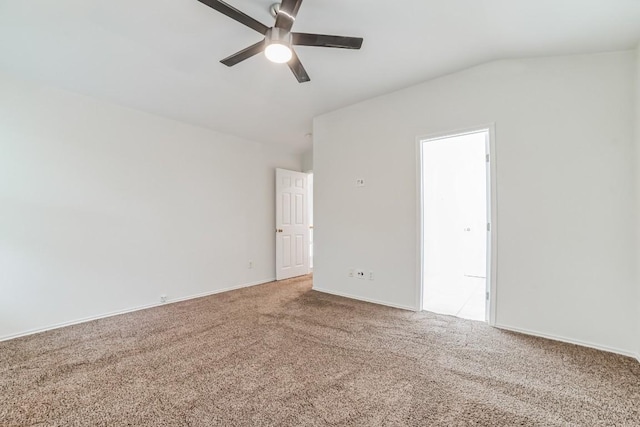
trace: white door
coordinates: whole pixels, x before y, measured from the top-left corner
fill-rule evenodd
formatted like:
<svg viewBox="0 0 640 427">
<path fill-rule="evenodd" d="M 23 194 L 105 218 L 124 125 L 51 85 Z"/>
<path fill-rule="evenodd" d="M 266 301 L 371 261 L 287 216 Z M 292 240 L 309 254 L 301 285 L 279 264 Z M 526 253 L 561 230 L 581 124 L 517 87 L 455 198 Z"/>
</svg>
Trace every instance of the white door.
<svg viewBox="0 0 640 427">
<path fill-rule="evenodd" d="M 308 232 L 307 197 L 307 174 L 283 169 L 276 169 L 276 279 L 281 280 L 302 275 L 309 274 L 308 255 Z"/>
</svg>

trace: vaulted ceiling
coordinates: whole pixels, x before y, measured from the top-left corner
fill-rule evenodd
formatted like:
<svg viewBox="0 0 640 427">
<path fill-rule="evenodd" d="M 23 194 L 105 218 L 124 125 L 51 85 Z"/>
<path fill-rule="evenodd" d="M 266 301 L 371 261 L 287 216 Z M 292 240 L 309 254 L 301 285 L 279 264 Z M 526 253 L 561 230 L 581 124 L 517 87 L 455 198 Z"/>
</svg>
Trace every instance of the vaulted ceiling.
<svg viewBox="0 0 640 427">
<path fill-rule="evenodd" d="M 293 31 L 365 37 L 360 51 L 309 47 L 296 49 L 312 80 L 300 85 L 286 66 L 271 63 L 261 54 L 228 69 L 219 60 L 262 39 L 259 34 L 194 0 L 0 0 L 0 70 L 5 72 L 185 122 L 298 151 L 309 149 L 312 117 L 346 105 L 491 60 L 510 58 L 598 52 L 633 48 L 640 39 L 640 0 L 411 0 L 391 1 L 369 0 L 304 0 Z M 271 27 L 273 21 L 268 8 L 274 0 L 227 0 L 228 3 Z"/>
</svg>

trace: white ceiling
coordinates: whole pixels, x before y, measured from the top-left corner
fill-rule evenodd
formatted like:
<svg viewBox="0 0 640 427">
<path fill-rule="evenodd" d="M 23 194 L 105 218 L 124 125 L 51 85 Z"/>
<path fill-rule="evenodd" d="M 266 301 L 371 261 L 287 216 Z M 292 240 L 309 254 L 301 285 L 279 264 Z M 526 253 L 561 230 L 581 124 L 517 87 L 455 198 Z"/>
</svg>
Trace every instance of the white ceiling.
<svg viewBox="0 0 640 427">
<path fill-rule="evenodd" d="M 365 37 L 361 51 L 304 47 L 296 49 L 313 81 L 300 85 L 285 65 L 271 64 L 260 54 L 230 69 L 217 61 L 261 39 L 261 35 L 194 0 L 0 0 L 0 70 L 156 114 L 300 152 L 310 147 L 312 117 L 349 104 L 494 59 L 608 51 L 634 48 L 640 38 L 640 0 L 411 0 L 391 1 L 369 0 L 305 0 L 292 30 L 296 31 Z M 267 10 L 274 0 L 227 0 L 230 4 L 271 27 L 273 21 Z"/>
</svg>

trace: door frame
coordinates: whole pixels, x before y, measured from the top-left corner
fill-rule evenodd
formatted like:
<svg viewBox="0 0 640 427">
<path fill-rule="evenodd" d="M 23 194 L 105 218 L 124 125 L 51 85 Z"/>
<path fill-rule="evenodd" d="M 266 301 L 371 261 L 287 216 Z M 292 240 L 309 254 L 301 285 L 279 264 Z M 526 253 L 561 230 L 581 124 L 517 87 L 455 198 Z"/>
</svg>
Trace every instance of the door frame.
<svg viewBox="0 0 640 427">
<path fill-rule="evenodd" d="M 307 233 L 308 261 L 308 267 L 309 273 L 313 273 L 313 242 L 311 236 L 313 233 L 313 221 L 308 220 L 314 218 L 313 213 L 313 179 L 314 181 L 313 169 L 305 172 L 307 175 L 307 220 L 308 226 Z M 309 177 L 312 176 L 310 184 Z"/>
<path fill-rule="evenodd" d="M 422 160 L 424 143 L 429 141 L 487 131 L 489 140 L 486 149 L 489 156 L 489 165 L 486 169 L 487 185 L 487 216 L 490 227 L 487 238 L 487 291 L 489 295 L 488 303 L 489 307 L 486 313 L 486 320 L 489 325 L 495 326 L 497 313 L 497 231 L 498 227 L 497 214 L 497 202 L 496 167 L 497 159 L 495 145 L 495 123 L 487 124 L 423 135 L 416 138 L 416 159 L 417 171 L 416 175 L 417 185 L 417 228 L 419 232 L 417 236 L 417 273 L 416 296 L 417 302 L 416 306 L 418 311 L 423 311 L 424 275 L 424 211 L 423 164 Z"/>
</svg>

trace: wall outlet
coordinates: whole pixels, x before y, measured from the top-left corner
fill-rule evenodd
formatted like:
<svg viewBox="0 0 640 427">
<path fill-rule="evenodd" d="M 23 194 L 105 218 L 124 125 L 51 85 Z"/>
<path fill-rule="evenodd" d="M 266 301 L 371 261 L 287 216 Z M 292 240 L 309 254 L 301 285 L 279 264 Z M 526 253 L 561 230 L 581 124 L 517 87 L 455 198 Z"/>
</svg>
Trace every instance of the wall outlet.
<svg viewBox="0 0 640 427">
<path fill-rule="evenodd" d="M 356 181 L 356 187 L 364 187 L 365 185 L 365 180 L 362 178 L 357 178 Z"/>
<path fill-rule="evenodd" d="M 374 273 L 373 271 L 369 271 L 369 280 L 372 281 L 374 280 Z"/>
<path fill-rule="evenodd" d="M 249 261 L 248 264 L 248 269 L 253 269 L 253 261 Z"/>
<path fill-rule="evenodd" d="M 365 277 L 365 271 L 363 270 L 357 270 L 356 269 L 355 274 L 358 279 L 364 279 Z"/>
<path fill-rule="evenodd" d="M 351 267 L 348 271 L 348 277 L 353 278 L 354 276 L 354 269 L 352 268 Z"/>
<path fill-rule="evenodd" d="M 163 294 L 161 295 L 160 296 L 160 302 L 162 303 L 166 303 L 167 301 L 167 295 Z"/>
</svg>

